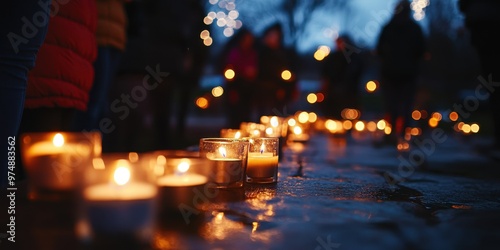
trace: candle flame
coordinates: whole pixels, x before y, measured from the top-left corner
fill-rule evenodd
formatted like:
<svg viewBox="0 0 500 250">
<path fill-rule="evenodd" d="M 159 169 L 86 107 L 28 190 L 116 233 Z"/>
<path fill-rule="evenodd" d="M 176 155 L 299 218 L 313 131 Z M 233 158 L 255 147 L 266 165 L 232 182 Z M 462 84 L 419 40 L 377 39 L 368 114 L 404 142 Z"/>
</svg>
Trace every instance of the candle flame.
<svg viewBox="0 0 500 250">
<path fill-rule="evenodd" d="M 65 139 L 64 141 L 64 137 L 61 133 L 57 133 L 57 135 L 56 133 L 53 139 L 53 142 L 54 146 L 58 147 L 62 147 L 64 145 Z"/>
<path fill-rule="evenodd" d="M 279 122 L 278 117 L 274 116 L 272 118 L 271 116 L 270 123 L 272 127 L 277 127 L 279 126 Z"/>
<path fill-rule="evenodd" d="M 181 174 L 182 174 L 188 171 L 190 167 L 190 164 L 188 162 L 184 161 L 180 163 L 179 163 L 177 167 L 177 171 Z"/>
<path fill-rule="evenodd" d="M 226 155 L 226 151 L 225 147 L 221 147 L 219 148 L 219 152 L 225 159 Z"/>
<path fill-rule="evenodd" d="M 262 155 L 263 151 L 264 153 L 265 147 L 264 143 L 263 143 L 260 148 L 260 152 Z"/>
<path fill-rule="evenodd" d="M 241 132 L 239 131 L 238 130 L 235 134 L 234 138 L 239 139 L 241 136 Z"/>
<path fill-rule="evenodd" d="M 129 182 L 131 173 L 130 174 L 130 170 L 127 167 L 123 166 L 119 166 L 115 169 L 114 174 L 114 176 L 113 176 L 115 183 L 121 186 L 124 185 Z"/>
</svg>

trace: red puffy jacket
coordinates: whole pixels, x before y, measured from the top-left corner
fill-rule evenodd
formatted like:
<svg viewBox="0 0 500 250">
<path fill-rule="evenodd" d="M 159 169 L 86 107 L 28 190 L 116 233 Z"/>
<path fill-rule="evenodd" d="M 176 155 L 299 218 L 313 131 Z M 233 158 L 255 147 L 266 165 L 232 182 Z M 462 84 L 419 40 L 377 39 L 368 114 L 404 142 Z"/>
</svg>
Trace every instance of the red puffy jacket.
<svg viewBox="0 0 500 250">
<path fill-rule="evenodd" d="M 60 1 L 54 0 L 53 5 L 57 4 L 58 8 L 52 8 L 54 16 L 50 17 L 46 38 L 39 51 L 34 68 L 29 72 L 25 106 L 27 108 L 53 107 L 74 108 L 80 110 L 86 110 L 90 90 L 93 82 L 94 74 L 93 63 L 97 55 L 97 47 L 95 35 L 97 20 L 97 12 L 95 0 L 82 0 Z"/>
</svg>

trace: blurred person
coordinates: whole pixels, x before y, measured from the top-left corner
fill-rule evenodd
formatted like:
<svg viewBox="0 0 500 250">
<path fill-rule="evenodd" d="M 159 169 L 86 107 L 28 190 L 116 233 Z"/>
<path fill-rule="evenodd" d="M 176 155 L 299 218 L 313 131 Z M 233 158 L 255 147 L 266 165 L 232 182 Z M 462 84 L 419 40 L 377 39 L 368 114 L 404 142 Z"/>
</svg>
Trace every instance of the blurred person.
<svg viewBox="0 0 500 250">
<path fill-rule="evenodd" d="M 228 111 L 227 115 L 229 128 L 239 128 L 242 122 L 247 122 L 252 120 L 253 102 L 258 99 L 255 95 L 255 87 L 258 71 L 258 53 L 255 45 L 256 43 L 254 34 L 249 29 L 242 29 L 233 37 L 233 41 L 230 41 L 228 45 L 231 46 L 225 60 L 224 72 L 229 69 L 233 70 L 235 74 L 234 78 L 226 80 L 227 109 Z"/>
<path fill-rule="evenodd" d="M 500 80 L 500 29 L 500 2 L 497 0 L 459 0 L 459 8 L 465 16 L 465 24 L 470 32 L 470 42 L 475 48 L 481 64 L 481 75 L 487 82 L 492 84 L 488 88 L 483 86 L 483 92 L 488 94 L 488 100 L 490 107 L 494 130 L 494 140 L 489 152 L 495 159 L 500 159 L 500 90 L 498 89 Z"/>
<path fill-rule="evenodd" d="M 93 82 L 94 74 L 93 63 L 96 57 L 97 49 L 95 38 L 95 34 L 97 19 L 97 13 L 95 1 L 81 0 L 73 0 L 59 4 L 49 21 L 49 25 L 45 41 L 40 48 L 36 61 L 36 65 L 29 73 L 24 112 L 21 123 L 19 133 L 57 131 L 72 131 L 76 112 L 86 110 L 90 91 Z"/>
<path fill-rule="evenodd" d="M 397 3 L 392 17 L 388 23 L 383 27 L 376 46 L 376 51 L 380 60 L 380 86 L 385 102 L 386 115 L 385 119 L 389 122 L 392 127 L 392 133 L 387 139 L 392 143 L 397 143 L 398 139 L 404 138 L 405 129 L 409 124 L 414 103 L 415 94 L 417 87 L 417 81 L 420 71 L 420 63 L 425 52 L 425 38 L 422 29 L 411 16 L 411 12 L 410 3 L 406 0 L 402 0 Z"/>
<path fill-rule="evenodd" d="M 94 81 L 90 90 L 87 110 L 78 112 L 75 125 L 77 130 L 99 130 L 99 120 L 107 115 L 110 109 L 108 101 L 109 92 L 118 69 L 121 57 L 126 47 L 127 35 L 126 37 L 127 23 L 127 18 L 125 8 L 125 4 L 132 0 L 96 0 L 97 14 L 97 20 L 96 37 L 97 47 L 97 57 L 93 65 L 95 73 Z"/>
<path fill-rule="evenodd" d="M 259 46 L 258 62 L 258 81 L 257 90 L 259 94 L 257 113 L 258 118 L 263 115 L 269 115 L 286 110 L 288 105 L 297 98 L 297 87 L 295 73 L 292 69 L 291 56 L 287 49 L 283 43 L 284 36 L 282 27 L 279 22 L 270 26 L 263 32 Z"/>
<path fill-rule="evenodd" d="M 336 46 L 335 50 L 326 57 L 322 62 L 321 74 L 322 84 L 322 92 L 325 96 L 322 106 L 323 114 L 327 117 L 337 119 L 341 119 L 341 111 L 346 108 L 354 108 L 359 109 L 359 82 L 364 69 L 364 63 L 360 55 L 361 51 L 354 43 L 348 35 L 340 35 L 335 41 Z"/>
<path fill-rule="evenodd" d="M 0 188 L 7 187 L 7 171 L 12 164 L 9 164 L 8 156 L 20 155 L 20 151 L 8 150 L 13 145 L 9 143 L 19 144 L 18 132 L 23 112 L 27 84 L 28 72 L 34 67 L 37 54 L 46 36 L 49 18 L 49 8 L 45 8 L 51 5 L 51 0 L 41 1 L 19 0 L 15 1 L 5 1 L 3 7 L 0 11 L 0 115 L 0 140 L 2 140 L 2 157 L 0 165 Z M 37 19 L 36 26 L 33 22 L 35 16 L 41 17 L 45 19 Z"/>
</svg>

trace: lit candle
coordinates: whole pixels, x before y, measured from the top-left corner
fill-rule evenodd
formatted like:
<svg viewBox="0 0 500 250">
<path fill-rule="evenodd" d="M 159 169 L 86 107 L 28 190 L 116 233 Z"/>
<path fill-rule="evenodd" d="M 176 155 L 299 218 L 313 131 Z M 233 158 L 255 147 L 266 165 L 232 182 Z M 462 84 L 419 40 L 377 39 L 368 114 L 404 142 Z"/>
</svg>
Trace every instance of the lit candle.
<svg viewBox="0 0 500 250">
<path fill-rule="evenodd" d="M 154 209 L 154 201 L 157 191 L 155 186 L 149 183 L 136 181 L 132 181 L 132 178 L 128 161 L 124 160 L 117 160 L 112 179 L 109 183 L 98 184 L 85 188 L 83 192 L 83 196 L 86 202 L 87 213 L 90 224 L 95 231 L 116 233 L 133 232 L 152 224 Z"/>
<path fill-rule="evenodd" d="M 93 150 L 90 144 L 67 142 L 62 133 L 57 133 L 53 136 L 52 141 L 43 141 L 35 142 L 27 147 L 23 157 L 25 164 L 26 170 L 32 185 L 41 190 L 57 190 L 62 191 L 74 188 L 74 180 L 72 172 L 77 165 L 88 159 L 91 155 Z"/>
<path fill-rule="evenodd" d="M 231 158 L 227 157 L 227 152 L 225 147 L 221 146 L 218 150 L 218 155 L 215 157 L 207 157 L 210 161 L 211 168 L 213 171 L 214 182 L 217 184 L 222 184 L 226 185 L 240 181 L 243 179 L 244 171 L 243 160 L 238 158 Z"/>
<path fill-rule="evenodd" d="M 157 183 L 160 187 L 160 196 L 162 200 L 161 203 L 164 209 L 170 210 L 177 209 L 182 204 L 190 206 L 194 203 L 194 199 L 197 193 L 195 189 L 201 188 L 208 182 L 208 178 L 202 175 L 196 173 L 188 172 L 190 168 L 190 164 L 188 159 L 184 159 L 177 165 L 175 173 L 163 176 L 157 179 Z"/>
<path fill-rule="evenodd" d="M 246 174 L 250 179 L 265 179 L 274 178 L 268 182 L 273 182 L 277 172 L 278 163 L 279 159 L 277 155 L 275 155 L 271 152 L 265 152 L 265 145 L 263 141 L 259 152 L 248 152 L 248 160 Z"/>
</svg>

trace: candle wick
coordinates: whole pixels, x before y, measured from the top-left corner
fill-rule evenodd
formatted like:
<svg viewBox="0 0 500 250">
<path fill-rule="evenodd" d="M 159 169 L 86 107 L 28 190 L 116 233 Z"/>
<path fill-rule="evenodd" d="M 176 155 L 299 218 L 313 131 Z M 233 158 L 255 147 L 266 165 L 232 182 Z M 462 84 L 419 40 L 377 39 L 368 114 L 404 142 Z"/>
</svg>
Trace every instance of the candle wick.
<svg viewBox="0 0 500 250">
<path fill-rule="evenodd" d="M 260 152 L 262 155 L 264 150 L 262 149 L 261 149 Z"/>
</svg>

